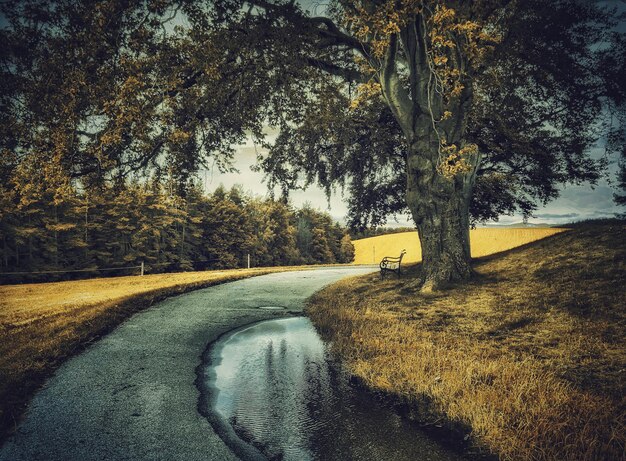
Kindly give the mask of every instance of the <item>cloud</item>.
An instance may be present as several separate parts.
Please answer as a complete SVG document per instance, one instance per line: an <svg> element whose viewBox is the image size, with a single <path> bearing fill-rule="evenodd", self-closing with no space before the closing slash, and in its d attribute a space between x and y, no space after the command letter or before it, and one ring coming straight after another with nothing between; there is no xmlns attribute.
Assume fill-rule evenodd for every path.
<svg viewBox="0 0 626 461"><path fill-rule="evenodd" d="M592 214L592 215L597 216L614 216L620 212L618 211L609 212L601 211L594 211Z"/></svg>
<svg viewBox="0 0 626 461"><path fill-rule="evenodd" d="M543 213L541 214L535 214L534 217L544 219L554 219L571 218L575 218L580 216L580 214L578 213L569 213L561 214L547 213Z"/></svg>

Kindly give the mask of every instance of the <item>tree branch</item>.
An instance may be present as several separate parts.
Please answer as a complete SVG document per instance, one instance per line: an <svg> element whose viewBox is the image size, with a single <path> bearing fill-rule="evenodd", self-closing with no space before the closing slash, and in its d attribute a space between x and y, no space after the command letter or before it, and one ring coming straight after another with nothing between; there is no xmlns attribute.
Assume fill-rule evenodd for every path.
<svg viewBox="0 0 626 461"><path fill-rule="evenodd" d="M355 50L363 54L367 54L368 50L363 43L351 36L342 32L338 27L330 18L322 17L305 18L301 18L311 24L322 24L326 26L327 30L318 29L318 32L322 35L334 38L338 43L346 45Z"/></svg>
<svg viewBox="0 0 626 461"><path fill-rule="evenodd" d="M404 49L407 62L406 63L409 70L410 82L410 87L413 98L416 98L418 88L417 85L417 69L418 65L417 54L417 44L415 26L416 28L415 22L411 22L401 30L400 35L401 42Z"/></svg>
<svg viewBox="0 0 626 461"><path fill-rule="evenodd" d="M345 68L329 62L313 58L306 58L306 62L309 66L317 68L332 75L340 77L349 82L366 83L368 80L366 76L356 70Z"/></svg>
<svg viewBox="0 0 626 461"><path fill-rule="evenodd" d="M296 20L310 27L322 38L331 38L339 45L344 45L362 54L366 55L369 51L366 45L353 37L345 33L329 18L321 16L317 17L309 17L302 14L294 7L293 3L282 5L278 5L265 0L244 0L249 4L271 12L279 16L289 20ZM326 26L321 30L320 25Z"/></svg>
<svg viewBox="0 0 626 461"><path fill-rule="evenodd" d="M383 60L383 64L379 72L379 78L383 94L391 110L402 129L407 139L412 139L414 134L413 123L413 105L409 94L402 84L396 69L396 62L398 43L397 34L392 34L389 45Z"/></svg>

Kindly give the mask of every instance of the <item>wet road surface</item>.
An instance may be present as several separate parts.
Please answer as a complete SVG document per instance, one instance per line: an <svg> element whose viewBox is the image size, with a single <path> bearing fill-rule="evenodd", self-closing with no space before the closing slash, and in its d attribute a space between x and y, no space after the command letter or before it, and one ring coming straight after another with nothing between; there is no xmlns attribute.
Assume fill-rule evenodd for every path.
<svg viewBox="0 0 626 461"><path fill-rule="evenodd" d="M233 461L238 459L213 430L207 419L198 412L199 391L195 385L197 367L208 344L229 330L261 320L282 317L289 311L301 311L307 298L322 287L345 277L371 272L372 268L355 267L322 269L266 275L207 288L169 299L134 316L81 354L67 361L33 399L26 416L15 434L0 449L0 461L13 461L166 460L192 461L197 460ZM286 309L258 309L267 306L282 307Z"/></svg>
<svg viewBox="0 0 626 461"><path fill-rule="evenodd" d="M199 384L205 398L201 408L233 450L245 460L306 461L377 461L381 460L404 461L457 461L459 457L432 440L365 389L350 385L348 375L333 358L307 317L295 317L260 322L226 335L211 346L205 355L205 364Z"/></svg>

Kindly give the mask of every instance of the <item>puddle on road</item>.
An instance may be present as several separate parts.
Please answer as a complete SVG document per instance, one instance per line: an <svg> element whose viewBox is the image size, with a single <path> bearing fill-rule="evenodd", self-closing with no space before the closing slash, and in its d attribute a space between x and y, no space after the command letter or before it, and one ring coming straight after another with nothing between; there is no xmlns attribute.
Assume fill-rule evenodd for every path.
<svg viewBox="0 0 626 461"><path fill-rule="evenodd" d="M337 363L332 361L326 346L320 338L307 317L298 317L261 322L237 331L222 338L207 351L199 383L203 396L201 410L230 448L242 459L263 459L289 461L324 460L350 460L437 461L462 459L422 433L367 391L350 385L346 374Z"/></svg>

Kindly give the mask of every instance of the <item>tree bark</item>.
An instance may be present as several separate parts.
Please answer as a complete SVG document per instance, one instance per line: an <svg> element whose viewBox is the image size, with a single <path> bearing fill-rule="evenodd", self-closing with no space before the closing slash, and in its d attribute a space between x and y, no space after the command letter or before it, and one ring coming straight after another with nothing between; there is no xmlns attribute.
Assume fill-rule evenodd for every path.
<svg viewBox="0 0 626 461"><path fill-rule="evenodd" d="M56 227L55 227L54 234L54 263L56 269L57 267L58 270L59 264L59 252L58 231ZM59 223L57 206L55 203L54 208L54 210L55 226Z"/></svg>
<svg viewBox="0 0 626 461"><path fill-rule="evenodd" d="M4 269L8 268L8 253L7 240L5 235L3 235L3 267Z"/></svg>
<svg viewBox="0 0 626 461"><path fill-rule="evenodd" d="M437 172L438 146L438 139L431 134L411 142L407 156L407 186L406 201L417 227L422 250L422 291L428 292L442 288L448 283L470 278L472 274L469 235L469 205L478 159L474 159L472 171L457 174L453 177L446 177Z"/></svg>

